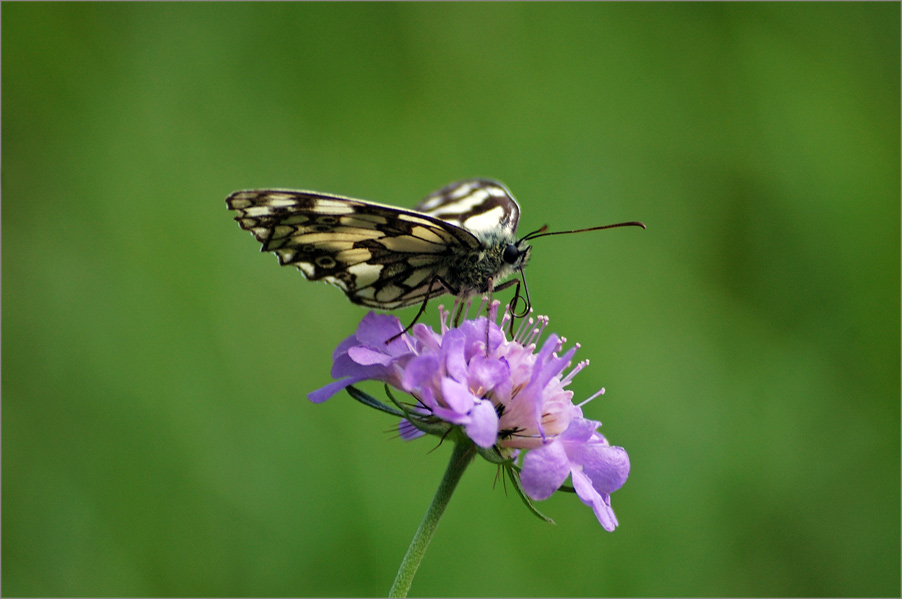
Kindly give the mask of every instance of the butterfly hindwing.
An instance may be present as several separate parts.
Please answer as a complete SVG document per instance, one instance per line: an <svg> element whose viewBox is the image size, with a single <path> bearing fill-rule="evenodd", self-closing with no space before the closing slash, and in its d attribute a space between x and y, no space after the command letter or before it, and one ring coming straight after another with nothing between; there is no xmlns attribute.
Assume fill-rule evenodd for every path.
<svg viewBox="0 0 902 599"><path fill-rule="evenodd" d="M499 182L489 179L471 179L452 183L430 194L417 205L415 210L429 214L441 220L454 224L480 236L488 235L502 231L513 235L517 228L519 217L519 206L505 186Z"/></svg>

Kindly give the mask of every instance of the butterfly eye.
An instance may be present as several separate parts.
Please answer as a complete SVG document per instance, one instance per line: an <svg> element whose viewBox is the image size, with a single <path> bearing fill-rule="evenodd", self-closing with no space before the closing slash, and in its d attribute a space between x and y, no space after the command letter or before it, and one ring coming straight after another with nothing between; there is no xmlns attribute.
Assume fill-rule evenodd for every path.
<svg viewBox="0 0 902 599"><path fill-rule="evenodd" d="M521 252L515 244L508 244L505 248L503 252L502 257L503 261L508 264L515 264L520 257L521 256Z"/></svg>

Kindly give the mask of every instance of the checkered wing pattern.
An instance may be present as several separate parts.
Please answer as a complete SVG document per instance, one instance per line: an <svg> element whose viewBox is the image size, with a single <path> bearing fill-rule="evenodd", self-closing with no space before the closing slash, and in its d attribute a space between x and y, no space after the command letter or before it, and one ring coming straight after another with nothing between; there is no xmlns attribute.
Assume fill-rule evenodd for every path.
<svg viewBox="0 0 902 599"><path fill-rule="evenodd" d="M485 261L486 251L497 246L499 237L506 243L511 242L519 216L519 207L502 184L485 179L473 179L452 184L426 197L414 211L320 192L283 190L252 190L235 192L226 199L228 208L236 212L235 220L262 244L262 251L275 253L281 265L295 265L309 280L321 280L341 288L352 302L370 307L388 310L416 304L445 293L468 294L488 285L480 279L493 277L499 269Z"/></svg>

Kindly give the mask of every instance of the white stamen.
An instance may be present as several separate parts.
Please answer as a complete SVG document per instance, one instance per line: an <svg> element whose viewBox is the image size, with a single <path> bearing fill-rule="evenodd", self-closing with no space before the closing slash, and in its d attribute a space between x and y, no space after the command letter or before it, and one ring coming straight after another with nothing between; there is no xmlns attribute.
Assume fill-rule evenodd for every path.
<svg viewBox="0 0 902 599"><path fill-rule="evenodd" d="M605 388L602 387L600 390L582 402L576 406L581 408L581 407L593 399L605 393Z"/></svg>
<svg viewBox="0 0 902 599"><path fill-rule="evenodd" d="M530 317L527 319L522 320L513 339L522 345L526 345L525 340L526 335L529 327L531 327L534 322L534 318Z"/></svg>
<svg viewBox="0 0 902 599"><path fill-rule="evenodd" d="M583 360L576 365L565 377L563 377L561 382L562 386L568 384L572 380L575 375L589 364L589 360Z"/></svg>

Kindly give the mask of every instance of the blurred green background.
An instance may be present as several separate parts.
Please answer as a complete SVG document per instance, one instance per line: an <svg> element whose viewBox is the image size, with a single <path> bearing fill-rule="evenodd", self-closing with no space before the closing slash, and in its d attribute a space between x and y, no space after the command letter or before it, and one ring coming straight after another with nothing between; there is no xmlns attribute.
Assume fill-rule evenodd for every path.
<svg viewBox="0 0 902 599"><path fill-rule="evenodd" d="M593 363L571 384L577 399L607 388L586 410L612 442L630 451L632 476L612 500L621 528L606 534L575 496L559 494L539 505L558 525L543 524L494 482L495 468L479 461L466 473L411 590L420 596L899 596L900 590L900 9L899 3L702 4L85 4L3 3L2 8L2 591L6 596L383 596L444 470L450 447L394 439L394 421L341 395L318 407L305 394L329 382L330 353L366 313L335 290L282 267L231 219L223 199L236 189L272 186L313 189L407 206L452 180L483 175L504 181L523 205L522 232L548 224L556 230L639 219L649 230L627 229L537 240L528 274L533 305Z"/></svg>

